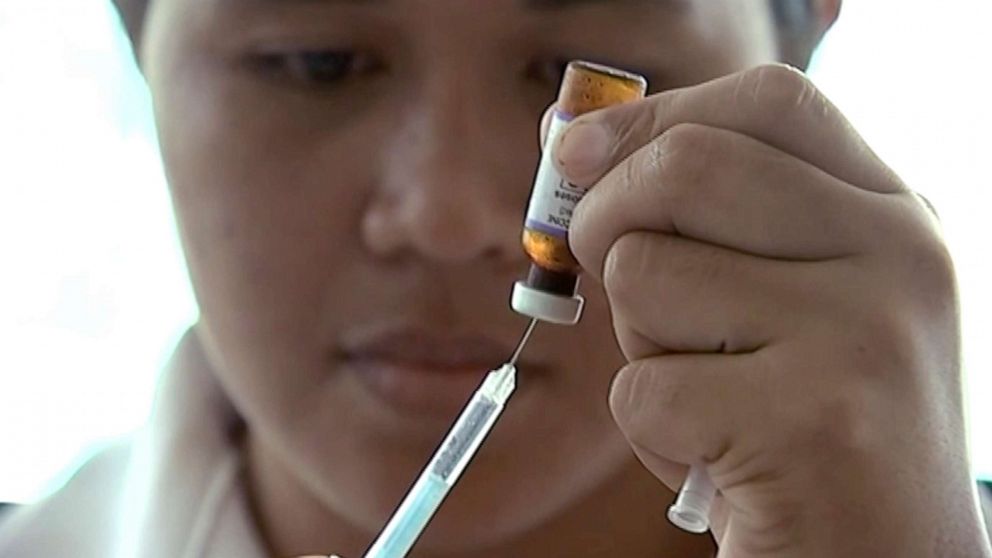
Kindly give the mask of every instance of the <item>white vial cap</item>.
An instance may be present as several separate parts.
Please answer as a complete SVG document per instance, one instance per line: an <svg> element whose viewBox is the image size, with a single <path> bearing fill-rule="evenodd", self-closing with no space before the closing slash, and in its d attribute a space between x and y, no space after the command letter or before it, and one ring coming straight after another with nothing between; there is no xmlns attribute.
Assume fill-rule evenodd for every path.
<svg viewBox="0 0 992 558"><path fill-rule="evenodd" d="M553 294L530 287L523 281L517 281L514 285L511 298L511 307L519 313L547 322L564 325L573 325L577 323L581 316L585 300L580 295L566 296Z"/></svg>

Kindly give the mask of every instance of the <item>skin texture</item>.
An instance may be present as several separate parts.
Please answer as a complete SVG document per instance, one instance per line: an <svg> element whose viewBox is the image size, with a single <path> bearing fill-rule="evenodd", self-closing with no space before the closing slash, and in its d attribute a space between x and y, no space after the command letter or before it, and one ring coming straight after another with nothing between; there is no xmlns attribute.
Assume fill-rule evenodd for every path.
<svg viewBox="0 0 992 558"><path fill-rule="evenodd" d="M629 362L615 378L609 402L618 423L645 465L673 488L681 482L681 463L703 463L723 495L715 519L722 556L987 556L966 459L958 371L957 308L952 265L929 208L873 155L834 107L798 71L780 66L766 66L579 119L562 136L556 152L562 170L574 184L596 184L574 214L572 245L581 264L603 282L613 311L616 335Z"/></svg>
<svg viewBox="0 0 992 558"><path fill-rule="evenodd" d="M929 214L801 75L775 66L740 72L782 57L767 6L747 0L688 1L679 10L656 3L584 3L561 9L525 9L517 1L395 0L384 4L168 0L150 6L139 53L153 96L165 166L201 315L196 331L208 362L247 423L248 488L260 528L274 555L334 552L359 556L435 447L451 420L397 413L369 395L334 357L340 341L358 332L398 323L450 335L478 333L511 346L526 322L506 309L509 285L527 265L519 245L520 223L537 159L534 125L554 95L561 59L590 58L645 72L655 91L680 89L582 119L567 130L555 152L563 173L594 188L577 212L571 241L590 278L582 288L589 302L580 326L540 328L527 351L520 388L504 418L425 536L414 556L711 556L712 541L676 532L661 516L688 463L704 461L726 497L717 510L721 556L978 556L981 541L964 452L958 380L956 303L951 266ZM316 83L283 63L300 51L356 51L351 71L334 84ZM811 45L838 13L836 2L819 2Z"/></svg>

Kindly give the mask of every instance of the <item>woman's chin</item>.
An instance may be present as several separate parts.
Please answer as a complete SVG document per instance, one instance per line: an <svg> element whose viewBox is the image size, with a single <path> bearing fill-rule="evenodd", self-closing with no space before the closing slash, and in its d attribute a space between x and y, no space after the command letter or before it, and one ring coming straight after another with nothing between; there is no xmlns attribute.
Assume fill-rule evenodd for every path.
<svg viewBox="0 0 992 558"><path fill-rule="evenodd" d="M474 556L490 548L502 547L527 538L528 534L551 523L574 508L600 487L606 486L621 468L631 460L628 452L609 457L601 455L589 460L577 455L567 463L533 461L525 464L516 456L502 454L498 451L486 452L485 448L470 465L442 505L417 544L417 548L431 553ZM342 470L336 470L336 485L349 488L336 493L348 492L346 501L339 501L340 511L347 515L369 535L369 544L378 535L420 472L421 462L413 469L393 461L394 469L385 472L380 465L375 468L383 474L377 479L366 477L363 490L355 483L341 477Z"/></svg>

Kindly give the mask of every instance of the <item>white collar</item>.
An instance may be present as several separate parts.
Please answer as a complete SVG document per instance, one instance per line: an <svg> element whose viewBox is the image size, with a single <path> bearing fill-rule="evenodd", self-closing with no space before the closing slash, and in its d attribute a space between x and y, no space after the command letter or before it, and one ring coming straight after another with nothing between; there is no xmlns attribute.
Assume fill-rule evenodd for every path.
<svg viewBox="0 0 992 558"><path fill-rule="evenodd" d="M163 376L150 423L135 440L121 493L123 497L117 515L116 551L111 555L121 558L264 558L265 552L250 513L243 482L243 462L240 447L241 420L211 373L203 368L185 365L191 362L204 362L196 335L190 332L181 341Z"/></svg>

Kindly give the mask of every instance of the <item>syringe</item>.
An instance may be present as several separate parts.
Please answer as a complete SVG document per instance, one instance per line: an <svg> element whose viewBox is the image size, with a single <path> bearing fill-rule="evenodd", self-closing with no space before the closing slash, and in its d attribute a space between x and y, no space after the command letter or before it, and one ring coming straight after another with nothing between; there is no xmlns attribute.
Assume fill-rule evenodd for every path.
<svg viewBox="0 0 992 558"><path fill-rule="evenodd" d="M376 540L365 554L364 558L402 558L406 556L462 473L495 423L516 386L516 363L538 321L532 319L509 361L497 369L490 371L461 414L434 455Z"/></svg>

